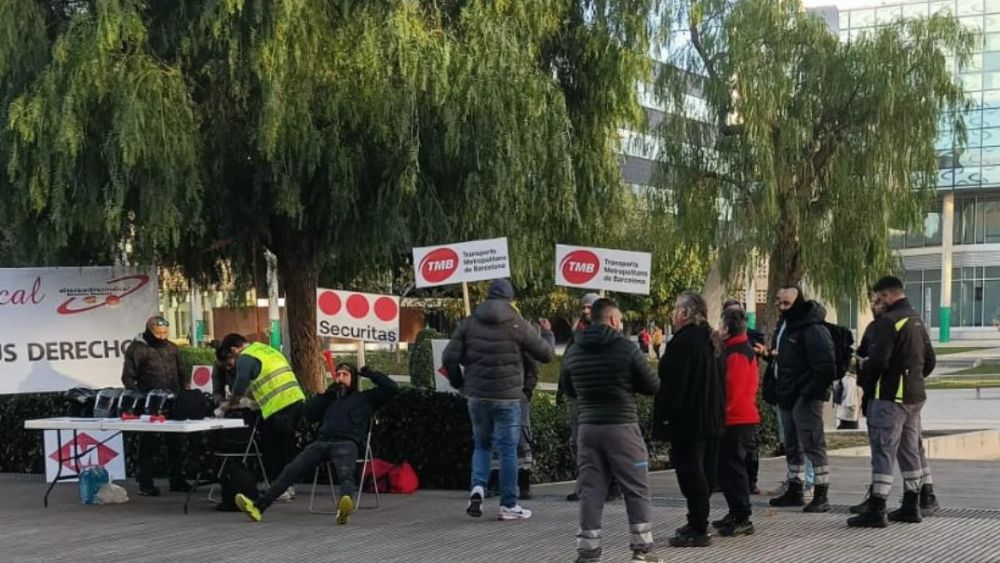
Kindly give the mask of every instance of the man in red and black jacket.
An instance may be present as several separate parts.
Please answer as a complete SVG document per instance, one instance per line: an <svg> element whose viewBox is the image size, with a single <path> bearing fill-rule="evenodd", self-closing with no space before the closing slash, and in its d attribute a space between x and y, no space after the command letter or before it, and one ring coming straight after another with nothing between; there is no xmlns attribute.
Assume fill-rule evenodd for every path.
<svg viewBox="0 0 1000 563"><path fill-rule="evenodd" d="M723 310L720 334L725 339L722 356L725 373L726 408L725 413L725 432L720 443L719 456L719 480L730 511L725 517L712 523L722 536L735 536L750 535L755 532L750 519L751 514L750 493L746 460L748 452L753 450L756 430L760 417L756 402L759 380L756 356L747 334L747 316L741 308L731 307Z"/></svg>

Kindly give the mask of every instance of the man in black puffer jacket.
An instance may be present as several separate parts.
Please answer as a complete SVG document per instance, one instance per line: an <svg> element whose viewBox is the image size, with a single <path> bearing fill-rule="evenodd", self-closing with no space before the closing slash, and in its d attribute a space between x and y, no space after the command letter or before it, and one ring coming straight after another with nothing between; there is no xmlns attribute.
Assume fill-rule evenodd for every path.
<svg viewBox="0 0 1000 563"><path fill-rule="evenodd" d="M137 336L126 348L122 379L125 389L138 390L144 393L159 389L176 393L186 388L190 375L183 372L180 354L176 345L168 339L169 322L162 317L156 316L148 319L145 331ZM173 492L187 492L190 487L183 477L184 443L181 434L141 432L139 436L137 456L137 478L140 496L158 496L161 490L153 484L153 480L162 443L166 443L168 454L169 489Z"/></svg>
<svg viewBox="0 0 1000 563"><path fill-rule="evenodd" d="M544 320L540 324L546 339L519 314L512 304L514 288L508 279L498 279L491 284L487 300L476 309L472 316L461 323L444 351L442 361L451 385L467 397L475 447L472 460L471 492L467 513L475 518L482 515L482 503L488 481L492 451L497 448L500 459L500 520L528 519L532 513L518 505L517 468L516 448L520 437L520 417L521 401L525 396L525 354L545 364L554 358L550 324Z"/></svg>
<svg viewBox="0 0 1000 563"><path fill-rule="evenodd" d="M648 483L648 454L638 421L634 394L655 395L661 384L650 366L647 358L636 345L621 334L621 313L614 300L598 299L592 306L593 324L582 331L564 357L560 379L568 397L576 401L578 424L578 491L580 502L580 526L577 538L578 561L599 561L601 554L601 516L612 475L619 484L624 496L631 534L632 561L661 561L653 552L651 501Z"/></svg>
<svg viewBox="0 0 1000 563"><path fill-rule="evenodd" d="M804 508L804 512L825 512L830 510L828 499L829 473L824 432L823 412L824 404L831 396L831 388L836 376L836 359L832 336L824 324L826 312L818 303L806 299L798 287L789 287L779 290L778 297L781 319L772 350L763 356L771 362L764 376L764 397L767 402L778 405L784 432L788 484L786 493L769 501L772 506L804 506L803 490L806 456L812 464L815 472L813 500Z"/></svg>

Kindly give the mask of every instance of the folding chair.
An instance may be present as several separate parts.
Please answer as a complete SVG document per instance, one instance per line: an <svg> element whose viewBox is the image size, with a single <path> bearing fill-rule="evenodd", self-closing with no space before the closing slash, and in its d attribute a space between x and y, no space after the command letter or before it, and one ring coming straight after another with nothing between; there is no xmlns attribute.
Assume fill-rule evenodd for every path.
<svg viewBox="0 0 1000 563"><path fill-rule="evenodd" d="M315 514L336 514L337 499L333 476L335 472L332 463L328 461L315 468L309 506L309 512ZM364 477L367 470L374 465L373 449L371 445L373 430L378 420L373 416L370 422L365 443L364 454L355 462L361 464L361 478L359 479L355 501L355 511L360 508L379 508L380 504L379 492L377 479L372 479L374 487L375 505L368 507L361 507L361 497L364 490ZM315 508L315 499L318 482L319 470L323 465L326 469L334 510L330 511Z"/></svg>
<svg viewBox="0 0 1000 563"><path fill-rule="evenodd" d="M231 453L222 451L215 451L211 454L217 458L221 458L222 462L215 476L215 481L211 486L208 492L207 500L214 503L218 503L222 500L214 498L214 493L223 474L226 466L231 459L239 458L245 465L248 458L255 458L264 480L265 486L270 485L265 466L263 460L263 456L260 450L257 437L260 431L260 426L262 418L258 416L254 421L245 448L242 452Z"/></svg>

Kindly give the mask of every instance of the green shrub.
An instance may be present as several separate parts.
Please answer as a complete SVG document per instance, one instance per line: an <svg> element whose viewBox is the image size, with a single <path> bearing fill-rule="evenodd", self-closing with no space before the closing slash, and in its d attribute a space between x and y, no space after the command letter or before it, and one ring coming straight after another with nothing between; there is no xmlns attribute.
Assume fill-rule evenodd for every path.
<svg viewBox="0 0 1000 563"><path fill-rule="evenodd" d="M179 348L182 363L183 375L186 377L190 375L192 367L196 365L213 365L216 360L214 349L207 347L193 347L185 346Z"/></svg>
<svg viewBox="0 0 1000 563"><path fill-rule="evenodd" d="M430 340L448 338L443 334L429 327L419 332L415 342L411 349L409 356L409 369L411 384L415 387L433 390L435 386L432 344Z"/></svg>

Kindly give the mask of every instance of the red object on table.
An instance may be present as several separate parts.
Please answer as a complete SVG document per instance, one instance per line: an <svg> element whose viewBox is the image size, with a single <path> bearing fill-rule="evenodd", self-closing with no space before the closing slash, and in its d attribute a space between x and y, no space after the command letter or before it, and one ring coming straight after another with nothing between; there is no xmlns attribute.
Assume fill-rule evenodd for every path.
<svg viewBox="0 0 1000 563"><path fill-rule="evenodd" d="M331 376L336 373L335 366L335 361L333 352L330 350L324 350L322 353L327 366L327 368Z"/></svg>
<svg viewBox="0 0 1000 563"><path fill-rule="evenodd" d="M122 420L134 420L139 419L139 415L137 415L129 413L124 413L120 416Z"/></svg>

